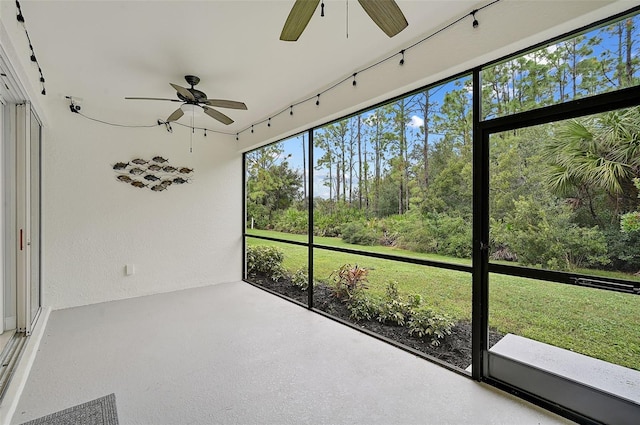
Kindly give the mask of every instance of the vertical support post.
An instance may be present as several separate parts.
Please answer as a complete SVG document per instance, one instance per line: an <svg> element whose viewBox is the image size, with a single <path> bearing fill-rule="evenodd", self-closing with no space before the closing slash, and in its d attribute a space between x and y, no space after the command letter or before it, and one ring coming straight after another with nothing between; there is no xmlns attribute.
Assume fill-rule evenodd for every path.
<svg viewBox="0 0 640 425"><path fill-rule="evenodd" d="M246 193L246 152L242 154L242 221L242 228L241 232L242 238L242 256L241 260L242 268L242 279L247 279L246 254L246 222L247 216Z"/></svg>
<svg viewBox="0 0 640 425"><path fill-rule="evenodd" d="M479 381L485 376L486 356L488 345L488 281L489 199L489 160L488 143L489 137L483 130L481 125L482 113L481 106L482 98L481 75L481 68L475 68L473 72L473 195L472 266L472 378Z"/></svg>
<svg viewBox="0 0 640 425"><path fill-rule="evenodd" d="M313 141L313 129L308 129L308 153L307 157L309 162L308 171L308 223L308 268L308 308L313 309L313 293L314 289L313 284L314 269L313 266L314 262L313 258L314 236L314 220L313 216L314 208L314 196L313 173L314 168Z"/></svg>

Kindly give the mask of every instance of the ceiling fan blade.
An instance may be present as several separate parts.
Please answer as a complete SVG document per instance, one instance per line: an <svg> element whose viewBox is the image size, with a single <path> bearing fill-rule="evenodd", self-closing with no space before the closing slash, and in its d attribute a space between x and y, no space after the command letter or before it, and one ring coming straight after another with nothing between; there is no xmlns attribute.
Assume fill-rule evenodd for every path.
<svg viewBox="0 0 640 425"><path fill-rule="evenodd" d="M381 30L391 38L408 26L406 19L398 5L394 0L358 0L360 4L366 12Z"/></svg>
<svg viewBox="0 0 640 425"><path fill-rule="evenodd" d="M280 40L285 41L297 41L300 36L306 27L321 0L296 0L288 16L280 36Z"/></svg>
<svg viewBox="0 0 640 425"><path fill-rule="evenodd" d="M170 83L171 86L180 94L185 98L189 100L194 101L196 100L192 93L187 89L183 87Z"/></svg>
<svg viewBox="0 0 640 425"><path fill-rule="evenodd" d="M182 102L181 100L177 99L156 98L142 97L125 97L125 100L156 100L167 101L178 102Z"/></svg>
<svg viewBox="0 0 640 425"><path fill-rule="evenodd" d="M247 105L242 102L228 100L216 99L209 99L203 103L207 104L206 105L225 108L233 109L247 110Z"/></svg>
<svg viewBox="0 0 640 425"><path fill-rule="evenodd" d="M231 118L216 110L211 108L205 107L203 107L205 114L206 114L215 119L226 125L232 124L234 122Z"/></svg>
<svg viewBox="0 0 640 425"><path fill-rule="evenodd" d="M184 114L183 110L180 108L179 108L173 112L167 119L166 121L168 122L172 122L177 120L183 116Z"/></svg>

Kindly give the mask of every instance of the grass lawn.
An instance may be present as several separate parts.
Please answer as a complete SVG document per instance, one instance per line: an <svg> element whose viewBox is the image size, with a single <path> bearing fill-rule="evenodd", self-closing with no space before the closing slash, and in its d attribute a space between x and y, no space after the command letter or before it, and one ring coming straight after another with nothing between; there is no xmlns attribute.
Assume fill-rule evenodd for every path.
<svg viewBox="0 0 640 425"><path fill-rule="evenodd" d="M640 296L553 283L511 276L490 274L490 325L505 333L512 333L540 341L624 366L640 370ZM345 263L356 264L369 270L369 290L375 294L383 294L386 282L391 280L397 281L400 292L420 294L427 306L456 318L471 320L471 273L462 272L324 250L314 250L314 281L328 281L331 273ZM470 265L471 261L430 254L423 254L381 246L367 247L345 243L337 238L314 237L315 243L394 255L399 255L445 262ZM307 267L307 248L288 244L251 238L247 238L248 246L269 245L280 247L284 253L284 266L291 271ZM306 236L267 231L253 230L247 233L306 242ZM623 277L619 272L608 276Z"/></svg>

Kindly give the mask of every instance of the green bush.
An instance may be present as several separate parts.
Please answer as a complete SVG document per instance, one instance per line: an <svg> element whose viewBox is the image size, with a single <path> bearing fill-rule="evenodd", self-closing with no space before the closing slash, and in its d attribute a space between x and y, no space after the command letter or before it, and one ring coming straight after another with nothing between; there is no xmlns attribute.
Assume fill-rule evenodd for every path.
<svg viewBox="0 0 640 425"><path fill-rule="evenodd" d="M640 232L640 211L633 211L622 215L620 225L621 231L625 233L636 232ZM633 182L638 191L638 198L640 198L640 178L634 178Z"/></svg>
<svg viewBox="0 0 640 425"><path fill-rule="evenodd" d="M360 292L353 296L349 301L348 308L350 312L350 318L355 321L361 321L372 320L378 317L378 302L364 292Z"/></svg>
<svg viewBox="0 0 640 425"><path fill-rule="evenodd" d="M350 206L342 201L336 203L331 201L319 199L314 199L314 234L318 236L337 237L341 235L343 228L346 223L361 221L365 221L365 211Z"/></svg>
<svg viewBox="0 0 640 425"><path fill-rule="evenodd" d="M622 232L628 233L632 232L636 232L640 231L640 211L635 211L622 215L621 220L621 228Z"/></svg>
<svg viewBox="0 0 640 425"><path fill-rule="evenodd" d="M282 264L284 259L284 254L282 250L276 247L259 245L260 246L247 246L247 272L249 276L261 275L274 281L282 280L286 275L286 271Z"/></svg>
<svg viewBox="0 0 640 425"><path fill-rule="evenodd" d="M297 234L306 234L308 230L308 212L299 210L294 207L290 207L279 214L275 221L274 230L282 232Z"/></svg>
<svg viewBox="0 0 640 425"><path fill-rule="evenodd" d="M431 213L427 214L411 213L393 221L393 225L399 235L397 244L401 247L412 251L438 254L468 259L471 255L471 223L469 219L459 216L449 216L443 213Z"/></svg>
<svg viewBox="0 0 640 425"><path fill-rule="evenodd" d="M408 334L420 338L428 338L433 346L438 346L445 337L450 334L455 323L451 318L446 315L436 313L431 310L419 310L422 300L420 295L403 296L399 293L397 281L389 281L383 299L376 299L366 292L360 291L347 300L350 318L355 321L376 320L387 325L407 327Z"/></svg>
<svg viewBox="0 0 640 425"><path fill-rule="evenodd" d="M571 221L572 214L569 205L542 205L530 197L526 198L522 197L514 202L514 211L505 217L503 221L492 221L492 233L493 243L506 246L515 254L522 265L536 265L551 269L559 270L570 269L578 267L600 267L611 262L607 257L607 244L604 234L597 226L591 227L580 227Z"/></svg>
<svg viewBox="0 0 640 425"><path fill-rule="evenodd" d="M342 240L347 243L368 246L374 245L378 243L380 238L375 229L360 221L346 223L342 228Z"/></svg>
<svg viewBox="0 0 640 425"><path fill-rule="evenodd" d="M636 273L640 268L640 231L634 232L620 232L617 228L613 227L604 232L607 241L608 251L608 256L611 261L611 266L614 270L618 270L631 273Z"/></svg>
<svg viewBox="0 0 640 425"><path fill-rule="evenodd" d="M451 334L451 331L454 325L452 319L445 315L435 313L430 310L415 311L408 321L407 325L409 334L420 338L431 337L431 345L438 346L443 338Z"/></svg>
<svg viewBox="0 0 640 425"><path fill-rule="evenodd" d="M297 269L290 277L291 283L296 287L303 291L307 291L309 283L308 274L307 269Z"/></svg>
<svg viewBox="0 0 640 425"><path fill-rule="evenodd" d="M384 297L378 306L377 320L382 323L398 326L404 326L407 322L414 314L416 309L421 303L421 299L419 295L415 295L405 298L401 297L397 288L397 282L391 281L387 283Z"/></svg>

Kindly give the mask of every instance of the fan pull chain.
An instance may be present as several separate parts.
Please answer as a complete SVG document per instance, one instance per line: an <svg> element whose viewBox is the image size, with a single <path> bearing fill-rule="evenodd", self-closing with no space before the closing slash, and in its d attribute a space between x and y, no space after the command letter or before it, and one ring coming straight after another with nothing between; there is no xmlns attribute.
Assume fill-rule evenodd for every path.
<svg viewBox="0 0 640 425"><path fill-rule="evenodd" d="M190 137L190 153L194 152L193 151L193 134L195 133L194 120L195 110L195 106L193 110L192 108L191 125L192 131Z"/></svg>

